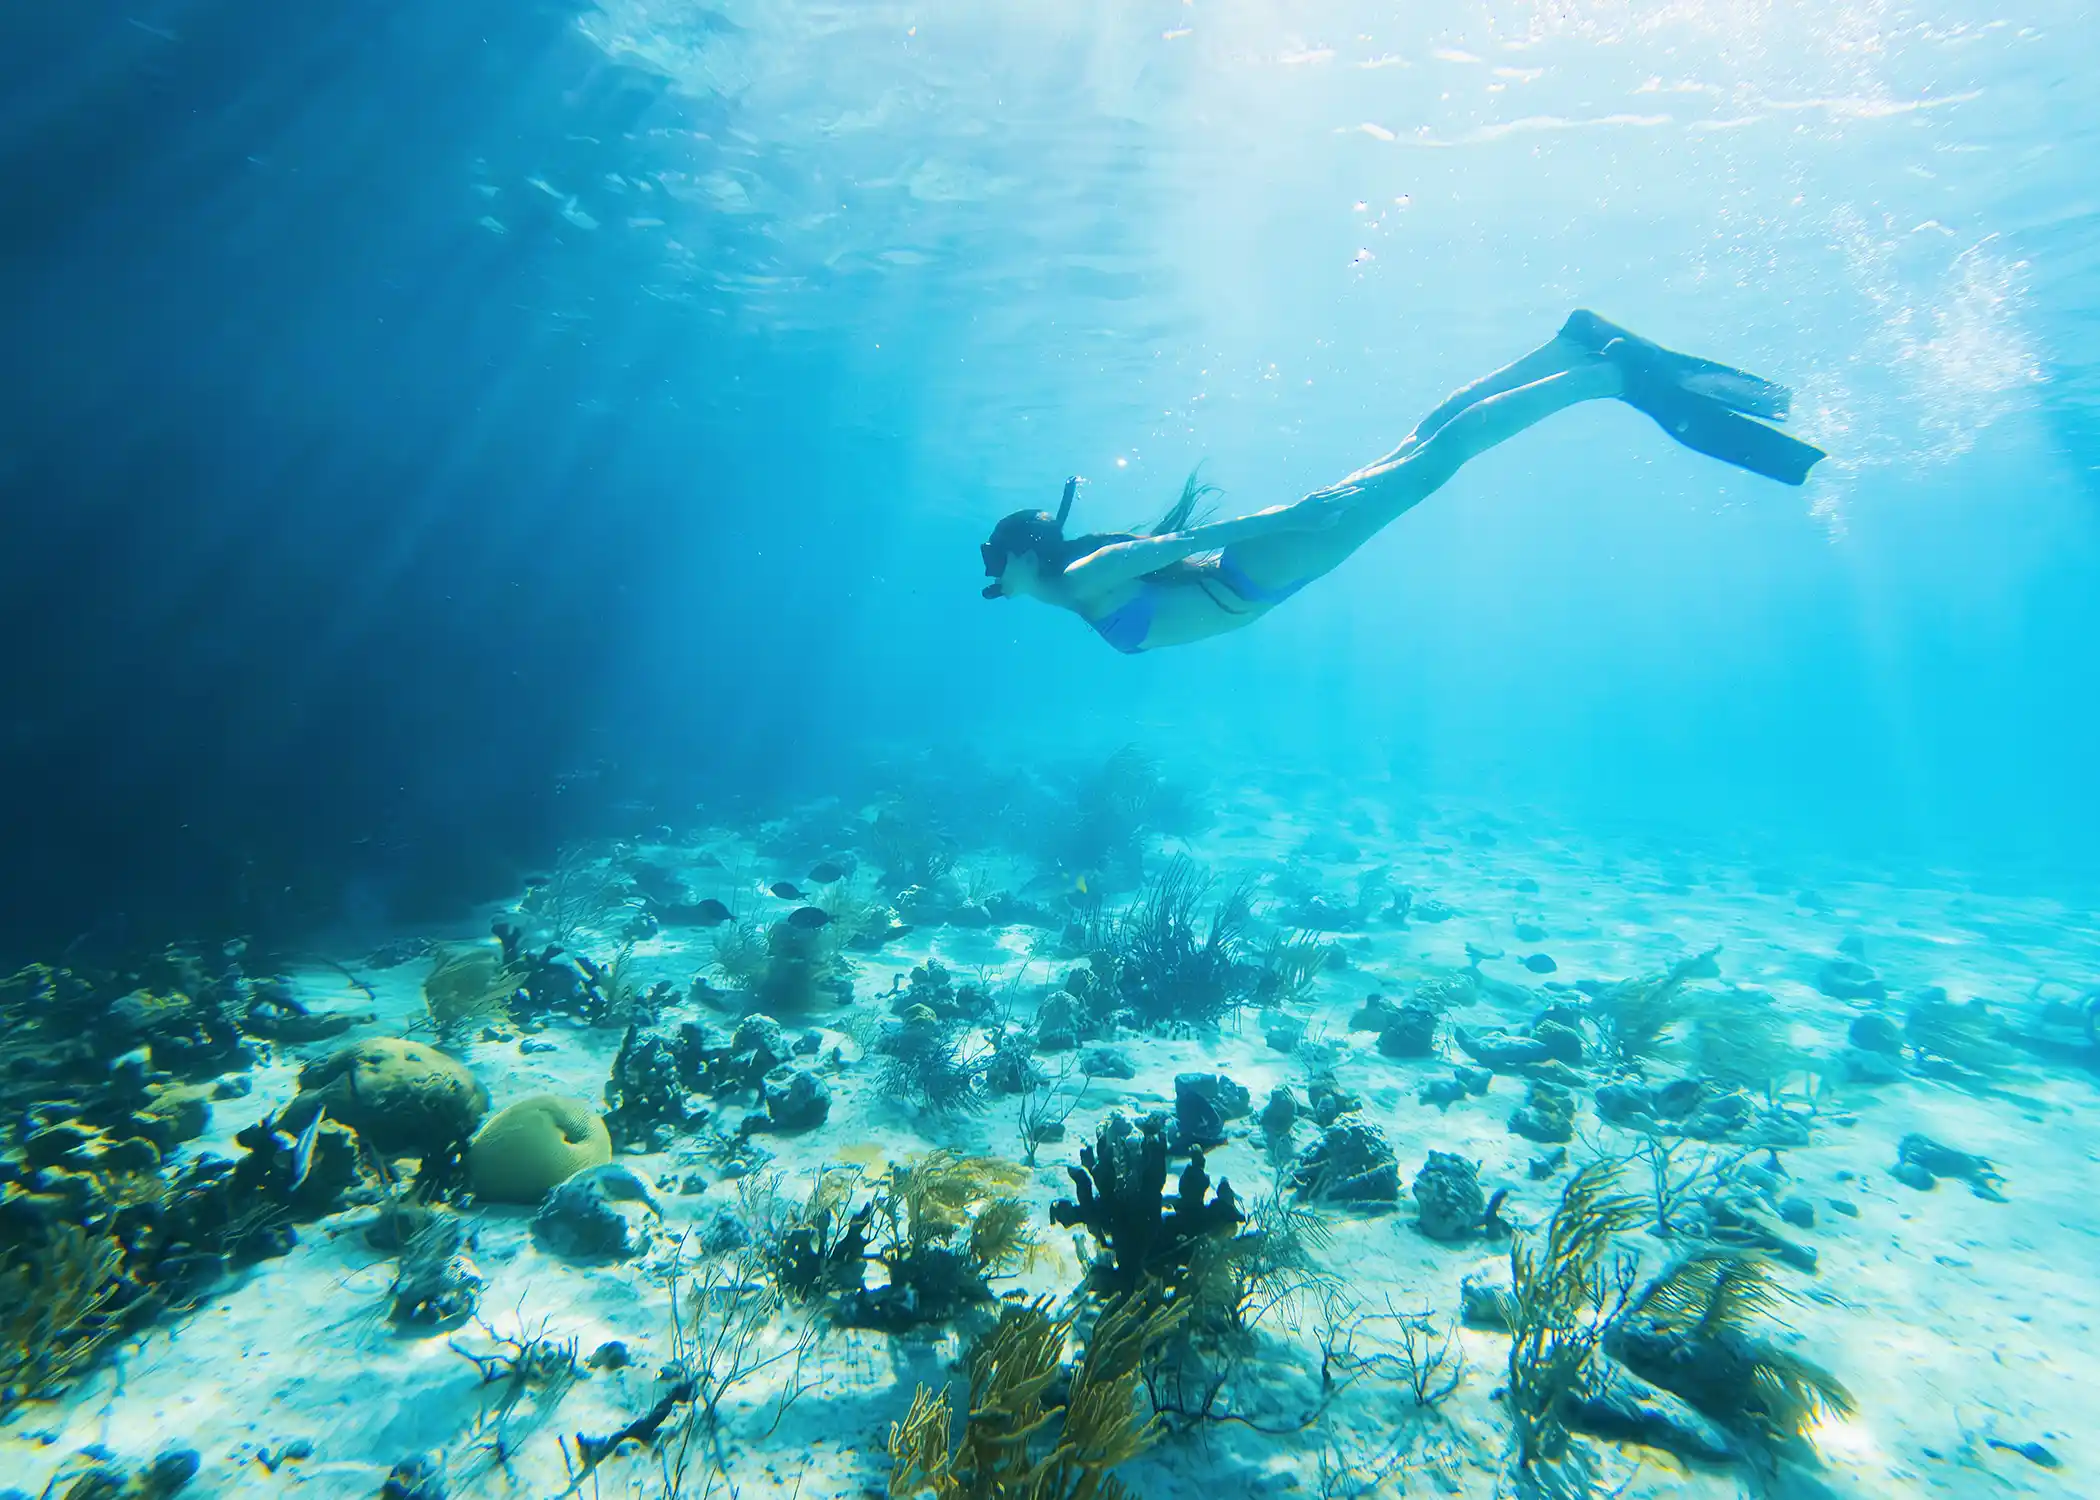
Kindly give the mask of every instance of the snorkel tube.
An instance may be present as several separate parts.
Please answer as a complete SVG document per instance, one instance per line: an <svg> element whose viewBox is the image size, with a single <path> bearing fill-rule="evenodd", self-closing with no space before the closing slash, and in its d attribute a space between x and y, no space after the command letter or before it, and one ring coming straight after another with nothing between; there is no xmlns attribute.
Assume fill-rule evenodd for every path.
<svg viewBox="0 0 2100 1500"><path fill-rule="evenodd" d="M987 574L992 575L994 581L981 589L981 597L989 601L1004 597L1000 581L1011 555L1011 542L1002 539L1002 533L1011 539L1013 532L1009 529L1017 522L1022 523L1024 536L1030 522L1039 528L1042 519L1051 519L1054 535L1061 539L1075 500L1079 476L1071 476L1066 481L1059 507L1054 518L1048 518L1044 512L1020 512L1006 518L994 530L992 539L982 544L980 550Z"/></svg>

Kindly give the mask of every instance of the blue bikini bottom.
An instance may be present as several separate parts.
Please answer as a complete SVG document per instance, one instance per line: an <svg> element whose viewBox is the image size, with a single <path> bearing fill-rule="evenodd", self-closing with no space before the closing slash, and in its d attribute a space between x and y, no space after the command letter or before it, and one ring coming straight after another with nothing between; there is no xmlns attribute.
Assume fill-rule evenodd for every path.
<svg viewBox="0 0 2100 1500"><path fill-rule="evenodd" d="M1123 654L1142 653L1156 613L1161 583L1147 579L1132 600L1091 623L1106 643ZM1279 588L1267 588L1252 581L1227 548L1213 565L1218 580L1246 603L1272 605L1289 598L1305 586L1304 580Z"/></svg>

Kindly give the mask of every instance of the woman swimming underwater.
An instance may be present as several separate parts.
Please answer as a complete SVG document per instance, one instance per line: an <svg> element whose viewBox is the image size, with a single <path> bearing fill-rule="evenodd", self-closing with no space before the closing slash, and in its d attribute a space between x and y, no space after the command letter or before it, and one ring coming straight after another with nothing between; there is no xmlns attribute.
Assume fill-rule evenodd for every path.
<svg viewBox="0 0 2100 1500"><path fill-rule="evenodd" d="M1064 536L1077 482L1068 480L1059 512L1021 511L1002 519L980 549L989 583L983 597L1032 597L1080 615L1117 651L1135 653L1193 642L1245 626L1344 561L1382 528L1443 486L1465 462L1569 406L1612 397L1634 405L1685 446L1785 484L1800 485L1824 452L1762 423L1786 419L1790 402L1788 389L1731 367L1664 349L1586 311L1577 311L1545 346L1449 397L1389 455L1300 501L1232 520L1190 527L1194 505L1203 493L1193 479L1153 533Z"/></svg>

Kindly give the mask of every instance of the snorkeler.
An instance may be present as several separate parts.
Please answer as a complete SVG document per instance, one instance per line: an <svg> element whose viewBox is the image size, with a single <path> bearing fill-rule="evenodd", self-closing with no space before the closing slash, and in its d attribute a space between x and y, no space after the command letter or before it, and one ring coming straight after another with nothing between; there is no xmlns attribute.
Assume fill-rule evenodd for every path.
<svg viewBox="0 0 2100 1500"><path fill-rule="evenodd" d="M1547 345L1447 398L1391 454L1298 501L1232 520L1190 526L1194 507L1207 491L1192 476L1179 499L1152 532L1064 536L1078 481L1068 480L1058 512L1024 511L1003 518L980 549L989 583L984 598L1032 597L1080 615L1117 651L1133 653L1189 643L1245 626L1344 561L1381 529L1443 486L1465 462L1569 406L1594 399L1619 398L1647 415L1678 443L1751 472L1798 487L1824 452L1763 424L1785 420L1791 399L1788 389L1731 367L1664 349L1586 311L1576 311Z"/></svg>

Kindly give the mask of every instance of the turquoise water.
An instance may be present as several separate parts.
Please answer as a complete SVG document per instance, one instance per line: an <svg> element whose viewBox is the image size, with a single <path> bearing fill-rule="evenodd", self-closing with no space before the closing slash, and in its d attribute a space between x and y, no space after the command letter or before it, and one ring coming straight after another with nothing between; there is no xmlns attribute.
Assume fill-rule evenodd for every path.
<svg viewBox="0 0 2100 1500"><path fill-rule="evenodd" d="M2095 1017L2100 1014L2100 317L2091 18L2064 4L1993 14L1875 4L814 4L273 7L164 1L9 20L7 322L26 375L0 423L12 798L0 1004L0 1495L1102 1497L1074 1455L1141 1495L2075 1496L2093 1494ZM1448 394L1540 345L1576 307L1791 387L1793 431L1830 455L1797 490L1690 453L1620 401L1579 404L1498 446L1248 630L1125 656L1069 611L980 595L979 542L1078 475L1073 530L1143 528L1199 473L1215 520L1294 501L1388 452Z"/></svg>
<svg viewBox="0 0 2100 1500"><path fill-rule="evenodd" d="M941 700L952 681L1007 686L970 696L964 739L1098 725L1268 757L1609 815L1659 817L1781 850L2090 869L2093 508L2081 332L2089 326L2092 196L2077 165L2092 133L2057 16L1781 7L1486 7L1435 18L1173 6L943 15L873 7L702 20L618 7L581 23L609 53L722 110L720 126L648 140L620 195L580 171L564 182L606 236L650 246L652 293L734 330L732 349L766 361L795 350L794 374L698 384L766 444L776 421L822 429L772 468L790 495L806 460L870 515L845 567L810 534L783 541L796 592L869 655L870 699ZM1803 430L1835 454L1806 495L1785 494L1671 448L1623 409L1585 408L1495 454L1258 632L1162 659L1106 662L1087 632L1021 607L977 608L935 558L963 557L996 515L1050 502L1064 473L1085 476L1082 523L1105 529L1150 519L1199 461L1225 515L1292 499L1387 450L1446 392L1533 347L1576 305L1793 384Z"/></svg>

